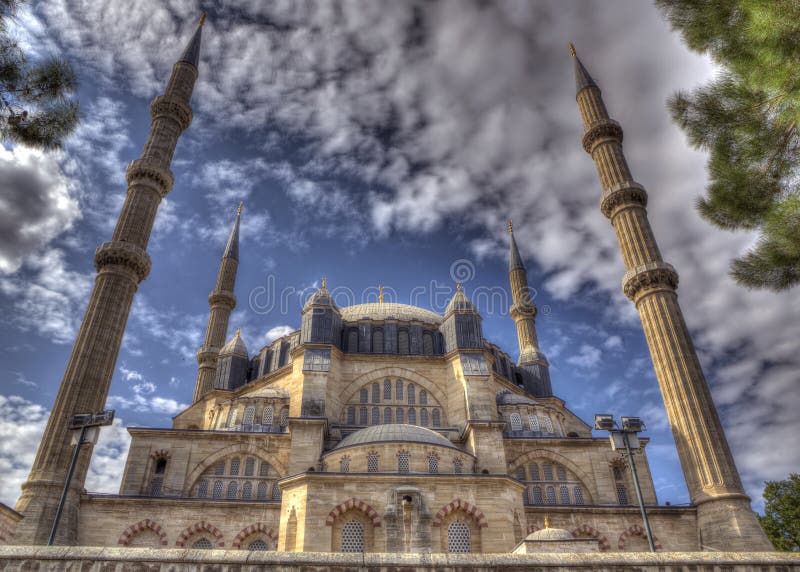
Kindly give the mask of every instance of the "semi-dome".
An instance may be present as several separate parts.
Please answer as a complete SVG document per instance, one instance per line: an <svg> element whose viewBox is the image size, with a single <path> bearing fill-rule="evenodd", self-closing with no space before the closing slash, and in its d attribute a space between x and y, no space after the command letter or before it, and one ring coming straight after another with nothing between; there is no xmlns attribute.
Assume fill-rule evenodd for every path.
<svg viewBox="0 0 800 572"><path fill-rule="evenodd" d="M327 288L324 279L322 285L306 302L303 307L304 311L312 306L329 306L333 308L337 308Z"/></svg>
<svg viewBox="0 0 800 572"><path fill-rule="evenodd" d="M474 305L464 292L459 282L456 292L445 310L445 316L453 312L477 312Z"/></svg>
<svg viewBox="0 0 800 572"><path fill-rule="evenodd" d="M533 399L505 390L497 394L496 399L496 403L498 406L507 405L538 405Z"/></svg>
<svg viewBox="0 0 800 572"><path fill-rule="evenodd" d="M437 324L442 323L442 316L429 310L406 304L388 302L370 303L361 304L345 307L341 309L341 315L343 320L353 322L357 321L363 318L367 318L375 320L384 320L388 318L393 318L402 321L419 321Z"/></svg>
<svg viewBox="0 0 800 572"><path fill-rule="evenodd" d="M246 358L248 357L248 351L246 346L241 337L240 330L237 330L235 337L225 344L221 350L219 355L231 355L242 356Z"/></svg>
<svg viewBox="0 0 800 572"><path fill-rule="evenodd" d="M574 541L575 537L568 531L560 528L543 528L528 535L525 540L528 541Z"/></svg>
<svg viewBox="0 0 800 572"><path fill-rule="evenodd" d="M405 424L382 424L368 427L357 431L349 435L337 444L336 449L382 442L397 442L420 443L455 448L449 440L433 430L418 426Z"/></svg>

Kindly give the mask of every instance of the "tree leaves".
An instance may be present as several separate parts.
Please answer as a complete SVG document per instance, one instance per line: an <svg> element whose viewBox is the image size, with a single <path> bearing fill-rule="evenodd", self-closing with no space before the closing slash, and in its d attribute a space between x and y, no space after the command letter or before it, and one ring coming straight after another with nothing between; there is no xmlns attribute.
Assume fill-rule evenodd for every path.
<svg viewBox="0 0 800 572"><path fill-rule="evenodd" d="M792 473L787 479L779 481L767 481L763 496L765 500L765 516L759 518L761 525L777 550L796 552L800 551L800 474Z"/></svg>

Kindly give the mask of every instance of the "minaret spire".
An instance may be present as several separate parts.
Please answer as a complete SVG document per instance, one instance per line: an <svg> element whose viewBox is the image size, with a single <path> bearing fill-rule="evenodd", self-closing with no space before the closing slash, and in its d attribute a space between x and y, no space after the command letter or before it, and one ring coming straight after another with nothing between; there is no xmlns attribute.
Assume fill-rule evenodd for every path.
<svg viewBox="0 0 800 572"><path fill-rule="evenodd" d="M509 277L512 295L513 303L510 309L510 314L516 325L520 352L518 363L522 371L525 388L528 392L538 396L547 396L552 394L549 372L549 365L543 353L539 349L535 323L535 318L537 311L527 280L527 274L514 236L512 220L508 220L508 228L510 245L509 264Z"/></svg>
<svg viewBox="0 0 800 572"><path fill-rule="evenodd" d="M208 298L210 309L209 319L203 346L197 351L198 371L193 402L197 402L213 389L220 349L225 345L229 319L232 311L236 305L234 290L238 265L239 243L239 234L242 205L240 202L237 212L223 255L215 288ZM237 337L241 334L237 329Z"/></svg>
<svg viewBox="0 0 800 572"><path fill-rule="evenodd" d="M183 55L174 66L165 93L155 98L150 108L152 120L150 131L140 158L129 163L126 174L128 187L122 209L111 240L96 249L94 260L97 277L41 442L29 476L15 509L25 516L18 526L14 540L17 544L43 544L47 542L74 449L68 424L73 415L98 412L104 408L132 302L139 283L149 274L151 263L146 251L158 206L174 185L170 167L175 147L182 132L190 125L192 118L190 101L198 73L200 33L198 28ZM79 494L83 489L93 446L83 446L71 483L55 544L77 544Z"/></svg>
<svg viewBox="0 0 800 572"><path fill-rule="evenodd" d="M678 275L673 267L662 259L646 212L647 194L643 186L633 180L622 149L622 129L608 114L599 88L579 60L575 57L577 100L584 126L583 147L593 158L602 184L601 211L610 221L616 233L627 272L623 279L623 291L634 303L641 319L692 503L697 506L697 520L702 548L712 550L753 551L773 549L760 526L746 496L677 298Z"/></svg>

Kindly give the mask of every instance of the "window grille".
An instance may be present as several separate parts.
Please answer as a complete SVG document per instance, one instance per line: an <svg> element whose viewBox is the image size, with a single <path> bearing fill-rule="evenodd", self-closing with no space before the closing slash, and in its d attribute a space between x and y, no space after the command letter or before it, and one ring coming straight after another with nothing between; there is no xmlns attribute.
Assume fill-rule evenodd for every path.
<svg viewBox="0 0 800 572"><path fill-rule="evenodd" d="M582 489L580 486L575 486L573 490L573 494L576 506L577 505L583 505L585 501L584 500Z"/></svg>
<svg viewBox="0 0 800 572"><path fill-rule="evenodd" d="M432 474L438 473L438 458L434 455L428 455L428 472Z"/></svg>
<svg viewBox="0 0 800 572"><path fill-rule="evenodd" d="M537 486L536 486L534 487L533 488L533 500L534 504L543 504L543 500L542 491L541 487Z"/></svg>
<svg viewBox="0 0 800 572"><path fill-rule="evenodd" d="M375 454L368 454L367 467L368 472L378 472L378 456Z"/></svg>
<svg viewBox="0 0 800 572"><path fill-rule="evenodd" d="M488 375L488 370L484 356L481 354L461 354L461 361L463 374L466 376L475 375Z"/></svg>
<svg viewBox="0 0 800 572"><path fill-rule="evenodd" d="M466 524L460 521L455 521L450 524L448 528L448 552L453 553L467 553L471 552L471 536L469 528Z"/></svg>
<svg viewBox="0 0 800 572"><path fill-rule="evenodd" d="M345 456L341 458L340 463L340 472L345 473L349 473L350 471L350 457L346 456Z"/></svg>
<svg viewBox="0 0 800 572"><path fill-rule="evenodd" d="M277 483L273 485L272 494L272 499L275 500L280 500L281 498L281 492L279 487Z"/></svg>
<svg viewBox="0 0 800 572"><path fill-rule="evenodd" d="M423 426L427 427L429 419L428 418L428 410L426 409L421 409L420 412L420 424Z"/></svg>
<svg viewBox="0 0 800 572"><path fill-rule="evenodd" d="M548 486L546 489L547 504L556 504L556 499L555 490L553 486Z"/></svg>
<svg viewBox="0 0 800 572"><path fill-rule="evenodd" d="M453 460L454 472L454 474L462 474L463 472L463 464L461 460L457 458Z"/></svg>
<svg viewBox="0 0 800 572"><path fill-rule="evenodd" d="M359 424L362 425L367 425L368 423L368 411L366 407L361 407L359 413Z"/></svg>
<svg viewBox="0 0 800 572"><path fill-rule="evenodd" d="M561 504L570 504L570 499L568 487L564 486L560 486L560 496Z"/></svg>
<svg viewBox="0 0 800 572"><path fill-rule="evenodd" d="M398 354L409 354L409 334L407 330L398 330Z"/></svg>
<svg viewBox="0 0 800 572"><path fill-rule="evenodd" d="M408 452L402 452L398 454L398 473L408 473L410 470L410 460Z"/></svg>
<svg viewBox="0 0 800 572"><path fill-rule="evenodd" d="M384 400L391 400L392 396L392 385L390 380L386 379L385 381L384 379L384 397L383 395Z"/></svg>
<svg viewBox="0 0 800 572"><path fill-rule="evenodd" d="M355 407L351 406L349 406L347 412L347 424L352 425L356 424L355 423L356 415L355 411Z"/></svg>
<svg viewBox="0 0 800 572"><path fill-rule="evenodd" d="M427 405L428 403L428 395L426 390L422 389L419 394L419 401L420 405Z"/></svg>
<svg viewBox="0 0 800 572"><path fill-rule="evenodd" d="M564 467L560 465L556 466L557 472L557 476L559 481L566 481L567 479L566 471Z"/></svg>
<svg viewBox="0 0 800 572"><path fill-rule="evenodd" d="M388 407L387 406L384 410L384 416L383 423L386 424L391 424L392 422L392 409Z"/></svg>
<svg viewBox="0 0 800 572"><path fill-rule="evenodd" d="M377 330L373 332L372 339L372 353L384 353L384 338L382 330Z"/></svg>
<svg viewBox="0 0 800 572"><path fill-rule="evenodd" d="M245 500L250 500L252 497L252 484L249 482L245 482L242 487L242 499Z"/></svg>
<svg viewBox="0 0 800 572"><path fill-rule="evenodd" d="M624 485L620 483L617 483L616 488L617 493L618 501L620 505L628 505L627 491Z"/></svg>
<svg viewBox="0 0 800 572"><path fill-rule="evenodd" d="M286 427L288 422L288 417L289 413L288 409L282 409L281 413L280 414L280 426L282 427Z"/></svg>
<svg viewBox="0 0 800 572"><path fill-rule="evenodd" d="M512 413L510 416L511 431L522 431L522 424L520 415L517 413Z"/></svg>
<svg viewBox="0 0 800 572"><path fill-rule="evenodd" d="M230 427L234 427L236 423L238 415L238 409L234 408L229 415L229 421L228 426Z"/></svg>
<svg viewBox="0 0 800 572"><path fill-rule="evenodd" d="M374 383L372 386L372 404L376 404L380 403L380 387L378 383Z"/></svg>
<svg viewBox="0 0 800 572"><path fill-rule="evenodd" d="M269 549L267 543L262 539L258 539L248 544L248 550L253 551L266 551Z"/></svg>
<svg viewBox="0 0 800 572"><path fill-rule="evenodd" d="M228 483L227 494L227 499L233 499L237 498L238 490L238 481L232 481Z"/></svg>
<svg viewBox="0 0 800 572"><path fill-rule="evenodd" d="M238 458L234 458L231 460L230 469L230 475L234 476L238 476L240 467L240 459Z"/></svg>
<svg viewBox="0 0 800 572"><path fill-rule="evenodd" d="M437 408L436 408L432 410L432 423L434 427L440 427L441 425L441 414L439 409Z"/></svg>
<svg viewBox="0 0 800 572"><path fill-rule="evenodd" d="M402 380L397 379L395 383L395 396L396 400L402 400L403 398L403 384Z"/></svg>
<svg viewBox="0 0 800 572"><path fill-rule="evenodd" d="M407 388L407 398L408 404L412 405L416 403L416 399L415 386L411 384L409 384Z"/></svg>
<svg viewBox="0 0 800 572"><path fill-rule="evenodd" d="M267 406L264 410L262 417L262 424L264 425L271 426L274 422L274 410L273 406Z"/></svg>
<svg viewBox="0 0 800 572"><path fill-rule="evenodd" d="M539 467L537 463L532 463L529 467L532 482L533 481L537 481L541 480L540 477Z"/></svg>
<svg viewBox="0 0 800 572"><path fill-rule="evenodd" d="M265 462L261 462L259 476L264 477L268 476L270 472L270 467L269 463Z"/></svg>
<svg viewBox="0 0 800 572"><path fill-rule="evenodd" d="M202 480L199 485L198 490L198 497L202 498L206 498L208 495L208 481L206 480Z"/></svg>
<svg viewBox="0 0 800 572"><path fill-rule="evenodd" d="M257 499L262 500L266 499L267 497L267 485L264 481L258 483L257 490Z"/></svg>
<svg viewBox="0 0 800 572"><path fill-rule="evenodd" d="M544 463L543 466L544 480L547 481L551 481L553 480L553 476L552 465L548 463Z"/></svg>
<svg viewBox="0 0 800 572"><path fill-rule="evenodd" d="M520 466L517 470L517 479L522 480L526 480L526 473L525 468L524 466Z"/></svg>
<svg viewBox="0 0 800 572"><path fill-rule="evenodd" d="M221 480L217 480L214 484L213 491L212 496L213 494L213 498L221 498L223 490L223 483Z"/></svg>
<svg viewBox="0 0 800 572"><path fill-rule="evenodd" d="M380 424L380 411L378 407L373 407L372 410L372 424L375 425Z"/></svg>
<svg viewBox="0 0 800 572"><path fill-rule="evenodd" d="M364 530L363 526L360 522L353 520L344 523L341 532L341 552L364 552Z"/></svg>
<svg viewBox="0 0 800 572"><path fill-rule="evenodd" d="M213 549L213 544L206 538L204 537L199 539L192 544L192 549Z"/></svg>
<svg viewBox="0 0 800 572"><path fill-rule="evenodd" d="M536 431L536 432L540 431L539 418L535 415L529 415L528 418L529 426L531 431Z"/></svg>
<svg viewBox="0 0 800 572"><path fill-rule="evenodd" d="M162 490L163 479L160 477L154 477L151 481L150 492L150 496L156 497L161 496Z"/></svg>
<svg viewBox="0 0 800 572"><path fill-rule="evenodd" d="M408 423L414 425L416 424L417 420L416 414L416 410L414 408L410 408L408 411Z"/></svg>
<svg viewBox="0 0 800 572"><path fill-rule="evenodd" d="M255 406L249 406L245 408L243 419L243 425L252 425L254 421L255 415Z"/></svg>
<svg viewBox="0 0 800 572"><path fill-rule="evenodd" d="M330 370L330 350L322 348L310 348L305 351L303 366L303 371L314 371L325 372Z"/></svg>
<svg viewBox="0 0 800 572"><path fill-rule="evenodd" d="M215 466L214 474L217 475L224 475L225 467L225 461L219 461Z"/></svg>
<svg viewBox="0 0 800 572"><path fill-rule="evenodd" d="M360 403L368 403L368 392L367 388L362 388L360 391Z"/></svg>
<svg viewBox="0 0 800 572"><path fill-rule="evenodd" d="M545 431L549 433L553 433L554 432L552 420L547 416L546 415L543 419L545 428Z"/></svg>
<svg viewBox="0 0 800 572"><path fill-rule="evenodd" d="M396 423L401 424L405 423L404 416L404 410L401 408L396 408L395 414L396 418Z"/></svg>
<svg viewBox="0 0 800 572"><path fill-rule="evenodd" d="M255 459L252 457L248 457L245 462L245 466L244 473L245 476L253 476L255 468Z"/></svg>
<svg viewBox="0 0 800 572"><path fill-rule="evenodd" d="M425 332L422 337L423 345L423 354L428 355L432 355L434 352L433 342L433 338L431 334L427 332Z"/></svg>

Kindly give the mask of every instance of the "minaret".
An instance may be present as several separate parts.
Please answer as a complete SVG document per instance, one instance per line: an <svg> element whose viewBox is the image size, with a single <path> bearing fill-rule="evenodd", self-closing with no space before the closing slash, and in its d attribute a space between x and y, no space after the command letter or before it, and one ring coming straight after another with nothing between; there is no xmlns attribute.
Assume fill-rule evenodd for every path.
<svg viewBox="0 0 800 572"><path fill-rule="evenodd" d="M627 271L622 282L623 291L634 303L639 313L692 502L696 506L701 548L734 551L773 550L749 505L749 499L745 493L677 299L678 274L671 265L663 261L647 217L647 194L644 188L633 180L623 153L621 126L608 115L598 87L570 46L574 61L578 104L584 125L583 146L594 160L603 189L600 204L601 211L610 220L618 239Z"/></svg>
<svg viewBox="0 0 800 572"><path fill-rule="evenodd" d="M515 322L517 331L520 354L518 365L521 371L525 388L528 392L541 397L552 395L549 373L549 364L544 355L539 349L535 325L535 318L537 311L527 280L527 274L514 237L512 220L508 220L508 230L510 238L509 275L513 303L510 309L510 315Z"/></svg>
<svg viewBox="0 0 800 572"><path fill-rule="evenodd" d="M238 265L239 233L242 204L238 208L236 218L228 239L223 255L215 288L209 296L210 315L203 345L197 352L198 372L193 402L197 402L206 394L213 389L214 382L216 375L218 354L225 342L230 314L236 305L236 299L234 295L234 289Z"/></svg>
<svg viewBox="0 0 800 572"><path fill-rule="evenodd" d="M146 249L158 207L173 185L173 176L170 167L174 150L181 134L191 124L192 112L189 103L197 77L202 25L202 18L188 45L174 67L165 93L155 98L151 106L151 128L140 159L129 163L126 174L128 185L126 197L111 241L101 245L95 252L96 281L28 480L22 485L23 493L15 508L24 515L13 541L19 544L46 544L73 453L68 421L74 414L100 412L104 407L131 305L138 285L148 275L151 265ZM83 447L73 478L56 539L56 544L75 544L77 540L79 493L83 489L93 446Z"/></svg>

